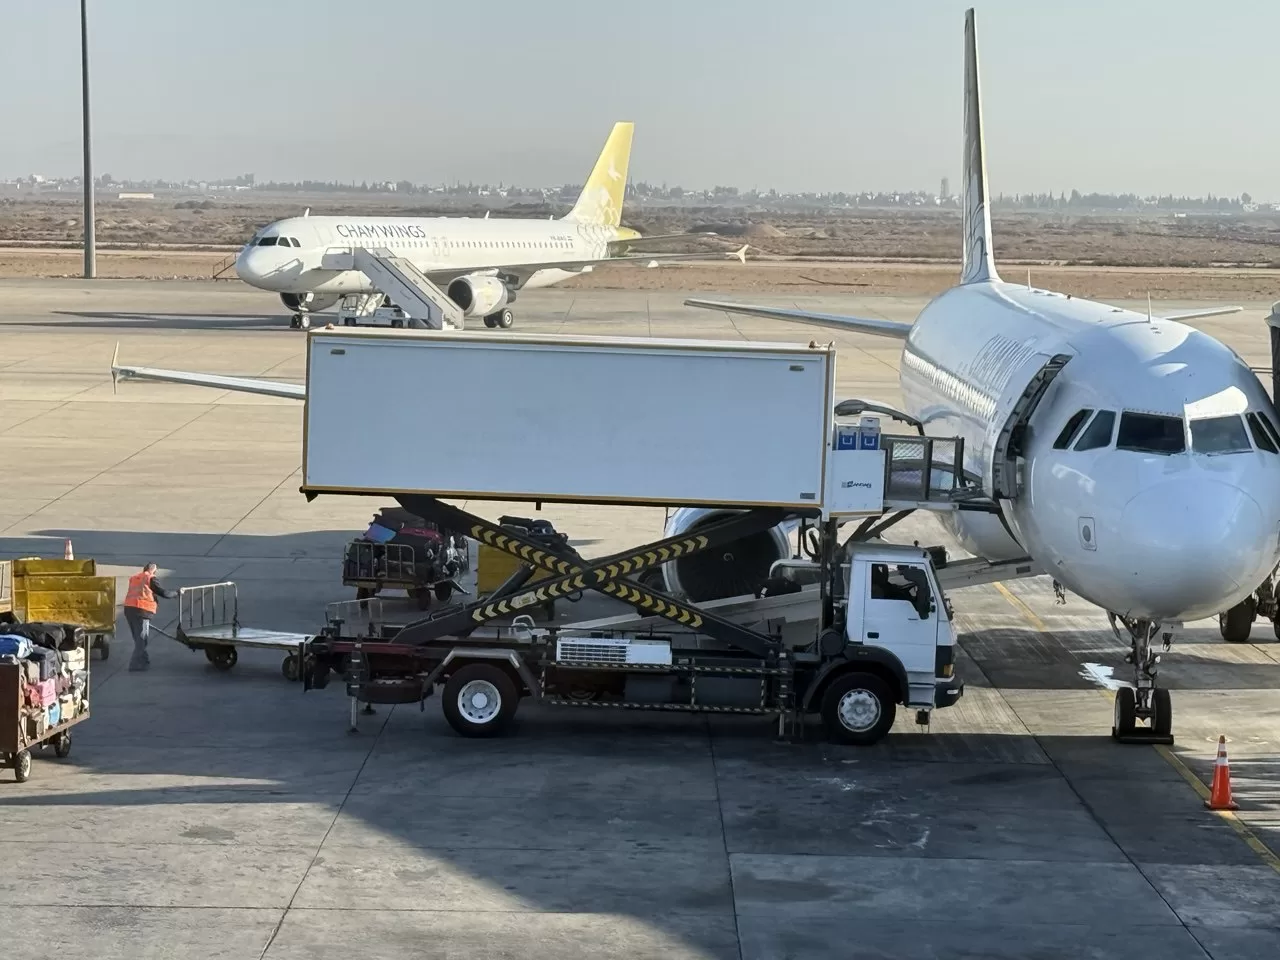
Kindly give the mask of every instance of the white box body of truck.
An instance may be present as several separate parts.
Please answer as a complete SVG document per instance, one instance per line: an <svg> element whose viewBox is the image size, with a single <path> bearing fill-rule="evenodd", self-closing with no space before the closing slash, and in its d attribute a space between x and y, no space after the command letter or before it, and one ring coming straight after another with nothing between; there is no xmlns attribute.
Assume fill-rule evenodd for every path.
<svg viewBox="0 0 1280 960"><path fill-rule="evenodd" d="M303 489L308 492L419 493L449 498L637 504L821 507L825 496L834 401L835 353L829 346L630 338L587 338L435 331L323 330L309 335Z"/></svg>

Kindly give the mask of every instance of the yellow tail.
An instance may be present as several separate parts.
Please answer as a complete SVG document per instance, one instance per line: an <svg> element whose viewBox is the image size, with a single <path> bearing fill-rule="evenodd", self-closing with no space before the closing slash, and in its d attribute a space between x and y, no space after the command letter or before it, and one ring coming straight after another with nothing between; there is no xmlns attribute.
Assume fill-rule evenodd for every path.
<svg viewBox="0 0 1280 960"><path fill-rule="evenodd" d="M614 126L598 159L576 203L565 219L586 223L616 227L620 224L634 127L632 122L618 122Z"/></svg>

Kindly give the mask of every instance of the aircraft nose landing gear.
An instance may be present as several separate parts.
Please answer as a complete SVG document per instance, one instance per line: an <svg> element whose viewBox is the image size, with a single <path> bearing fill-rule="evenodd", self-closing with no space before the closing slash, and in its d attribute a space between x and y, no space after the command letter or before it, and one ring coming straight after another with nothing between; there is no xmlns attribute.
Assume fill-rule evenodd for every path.
<svg viewBox="0 0 1280 960"><path fill-rule="evenodd" d="M1128 634L1131 648L1125 659L1133 668L1133 684L1116 690L1112 736L1116 741L1124 743L1172 744L1172 705L1169 689L1157 687L1157 670L1161 654L1156 652L1155 643L1158 637L1161 642L1161 652L1167 652L1171 647L1173 631L1156 621L1132 620L1109 613L1108 617L1117 639L1122 639L1119 624L1123 625Z"/></svg>

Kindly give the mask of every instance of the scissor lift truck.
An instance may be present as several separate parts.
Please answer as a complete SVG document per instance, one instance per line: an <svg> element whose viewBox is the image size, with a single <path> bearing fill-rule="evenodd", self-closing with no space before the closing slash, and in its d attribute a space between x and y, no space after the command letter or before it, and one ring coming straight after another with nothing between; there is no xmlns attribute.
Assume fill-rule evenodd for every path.
<svg viewBox="0 0 1280 960"><path fill-rule="evenodd" d="M726 545L781 521L786 512L766 509L746 512L688 537L668 539L600 559L584 560L575 554L554 552L476 517L469 517L473 537L522 558L523 567L492 596L401 627L383 627L377 635L353 638L324 633L306 646L307 688L327 686L330 671L345 670L355 728L358 703L420 703L442 685L442 709L449 724L464 737L488 737L506 732L523 697L556 706L778 716L780 733L795 732L806 716L819 715L831 741L871 745L886 735L901 704L925 724L933 711L956 703L964 685L954 674L955 629L927 549L865 541L838 543L839 520L823 524L823 568L837 575L823 577L810 640L790 646L777 633L724 618L638 583L637 578L656 563ZM539 628L519 611L584 588L598 590L662 617L668 628L636 632L566 627ZM466 515L439 500L406 499L406 507L458 523ZM551 571L553 579L525 587L535 568ZM493 628L483 624L516 614L512 625Z"/></svg>
<svg viewBox="0 0 1280 960"><path fill-rule="evenodd" d="M523 696L555 706L776 715L783 730L820 713L833 740L870 744L885 735L898 705L914 709L922 721L960 696L950 615L928 551L869 542L909 510L991 509L964 481L962 441L888 436L880 449L862 449L854 428L834 421L835 352L832 345L486 335L451 332L323 330L309 336L302 492L392 496L408 511L520 559L521 567L484 599L446 607L412 623L358 633L328 628L302 652L304 687L322 687L343 668L355 725L357 703L420 703L443 686L443 712L459 734L484 737L505 731ZM788 637L765 617L725 617L658 589L645 575L662 565L799 519L819 529L819 585L810 629ZM568 544L546 544L452 505L445 500L545 502L727 508L722 521L602 558L585 559ZM541 604L590 589L661 619L645 631L537 627L528 613ZM422 383L472 396L467 418L422 417L418 391ZM371 383L394 394L375 423L358 416L348 398ZM841 525L861 520L849 541L841 544Z"/></svg>

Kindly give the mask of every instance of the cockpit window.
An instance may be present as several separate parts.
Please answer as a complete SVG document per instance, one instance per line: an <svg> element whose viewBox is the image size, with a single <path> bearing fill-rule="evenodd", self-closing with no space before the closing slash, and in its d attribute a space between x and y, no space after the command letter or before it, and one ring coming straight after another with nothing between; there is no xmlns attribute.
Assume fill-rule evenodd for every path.
<svg viewBox="0 0 1280 960"><path fill-rule="evenodd" d="M1277 430L1274 420L1263 410L1259 410L1256 414L1258 420L1266 432L1277 446L1280 450L1280 431Z"/></svg>
<svg viewBox="0 0 1280 960"><path fill-rule="evenodd" d="M1280 452L1266 427L1262 423L1259 414L1251 412L1245 415L1255 443L1259 449L1273 453Z"/></svg>
<svg viewBox="0 0 1280 960"><path fill-rule="evenodd" d="M1126 412L1121 416L1116 448L1130 451L1170 455L1185 452L1186 446L1183 422L1180 417L1133 413Z"/></svg>
<svg viewBox="0 0 1280 960"><path fill-rule="evenodd" d="M1104 410L1099 412L1085 430L1075 447L1077 451L1091 450L1110 446L1115 420L1115 415L1113 411Z"/></svg>
<svg viewBox="0 0 1280 960"><path fill-rule="evenodd" d="M1239 415L1226 416L1191 420L1190 427L1192 450L1197 453L1214 454L1249 452L1252 448L1244 423Z"/></svg>
<svg viewBox="0 0 1280 960"><path fill-rule="evenodd" d="M1076 412L1066 423L1053 445L1055 449L1067 449L1075 438L1091 413L1091 409L1083 409Z"/></svg>
<svg viewBox="0 0 1280 960"><path fill-rule="evenodd" d="M278 237L274 235L261 238L258 242L258 246L275 246L277 243Z"/></svg>

